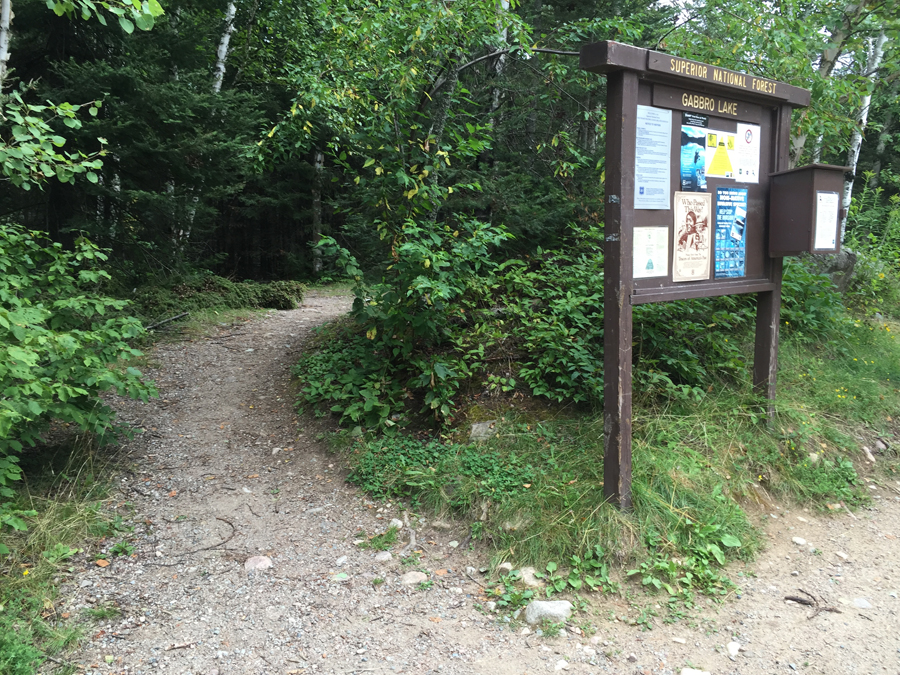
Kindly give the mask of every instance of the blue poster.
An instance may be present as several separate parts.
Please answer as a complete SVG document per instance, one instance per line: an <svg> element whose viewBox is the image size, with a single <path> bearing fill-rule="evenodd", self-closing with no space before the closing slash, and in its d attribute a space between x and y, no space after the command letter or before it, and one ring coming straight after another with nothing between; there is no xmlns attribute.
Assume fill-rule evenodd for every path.
<svg viewBox="0 0 900 675"><path fill-rule="evenodd" d="M706 128L684 125L681 129L680 190L686 192L706 192L707 187L705 174L706 158Z"/></svg>
<svg viewBox="0 0 900 675"><path fill-rule="evenodd" d="M715 278L745 277L745 252L748 192L746 188L728 187L716 187L715 220L716 224L715 245Z"/></svg>

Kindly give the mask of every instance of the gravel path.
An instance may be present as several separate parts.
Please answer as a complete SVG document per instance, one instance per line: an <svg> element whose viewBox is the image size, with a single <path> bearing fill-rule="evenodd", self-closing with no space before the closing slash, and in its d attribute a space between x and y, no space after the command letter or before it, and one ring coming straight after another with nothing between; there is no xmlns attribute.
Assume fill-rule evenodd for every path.
<svg viewBox="0 0 900 675"><path fill-rule="evenodd" d="M405 566L398 554L406 540L399 542L390 558L354 544L366 533L382 532L401 512L397 506L374 503L344 482L341 467L316 439L319 429L294 414L289 368L296 362L313 327L347 312L349 298L311 295L302 308L225 328L205 340L157 345L151 356L161 397L146 404L119 400L120 418L148 430L126 446L130 469L121 475L119 510L136 529L121 536L135 542L134 556L111 557L106 568L82 559L61 592L68 613L116 605L122 614L97 623L82 650L71 658L89 673L169 673L176 675L376 673L515 674L555 672L669 675L689 666L716 674L750 675L801 671L839 674L900 672L898 540L897 484L873 484L875 508L839 518L769 508L777 517L761 513L771 546L740 574L741 593L720 606L702 602L697 616L644 633L633 622L648 599L634 591L595 600L574 618L573 630L553 638L539 637L480 609L487 580L473 569L485 564L479 553L450 545L464 540L465 528L441 522L415 523L421 561ZM800 587L839 612L821 611L784 600L784 595L800 595ZM402 583L410 571L420 571L425 582ZM741 646L735 657L727 652L730 641ZM809 540L803 547L793 542L794 536Z"/></svg>

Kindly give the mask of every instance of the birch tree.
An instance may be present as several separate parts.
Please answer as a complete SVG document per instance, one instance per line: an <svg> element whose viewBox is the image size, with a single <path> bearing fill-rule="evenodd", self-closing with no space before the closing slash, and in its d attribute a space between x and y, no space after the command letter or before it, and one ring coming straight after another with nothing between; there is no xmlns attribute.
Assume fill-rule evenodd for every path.
<svg viewBox="0 0 900 675"><path fill-rule="evenodd" d="M854 183L860 151L868 119L872 96L872 91L875 86L877 73L882 63L887 39L886 33L883 29L877 37L868 41L863 80L867 81L867 88L856 114L856 124L852 132L847 159L848 172L849 176L845 181L842 201L843 215L841 222L841 242L844 238Z"/></svg>

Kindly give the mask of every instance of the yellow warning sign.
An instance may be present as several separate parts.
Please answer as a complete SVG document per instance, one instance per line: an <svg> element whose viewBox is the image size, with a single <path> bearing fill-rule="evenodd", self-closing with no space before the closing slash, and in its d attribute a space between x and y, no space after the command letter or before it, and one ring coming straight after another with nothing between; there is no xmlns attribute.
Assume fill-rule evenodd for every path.
<svg viewBox="0 0 900 675"><path fill-rule="evenodd" d="M706 176L713 177L734 178L732 155L735 150L735 135L730 133L716 132L707 134L706 163Z"/></svg>

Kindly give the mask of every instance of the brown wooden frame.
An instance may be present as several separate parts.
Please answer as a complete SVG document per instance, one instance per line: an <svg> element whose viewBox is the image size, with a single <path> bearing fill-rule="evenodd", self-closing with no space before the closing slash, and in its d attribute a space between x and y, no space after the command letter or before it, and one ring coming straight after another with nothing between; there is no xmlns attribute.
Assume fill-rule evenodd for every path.
<svg viewBox="0 0 900 675"><path fill-rule="evenodd" d="M768 174L788 169L791 110L809 105L810 93L798 87L611 41L588 44L580 52L580 68L607 76L607 93L604 316L604 492L606 499L626 510L631 509L632 439L632 307L640 303L744 293L757 293L756 335L753 374L753 386L771 402L775 396L783 258L768 256ZM682 104L675 93L684 90L719 98L734 121L761 124L761 151L759 183L752 186L756 217L764 225L753 241L753 273L749 278L719 279L676 284L669 279L633 279L633 230L636 224L670 224L672 211L634 210L636 116L638 103L667 109L696 111ZM751 253L748 241L748 266Z"/></svg>

